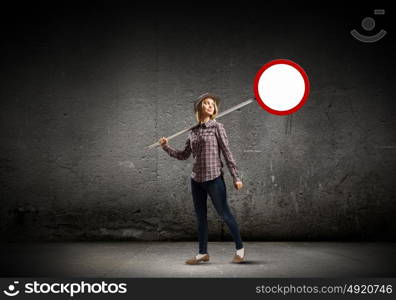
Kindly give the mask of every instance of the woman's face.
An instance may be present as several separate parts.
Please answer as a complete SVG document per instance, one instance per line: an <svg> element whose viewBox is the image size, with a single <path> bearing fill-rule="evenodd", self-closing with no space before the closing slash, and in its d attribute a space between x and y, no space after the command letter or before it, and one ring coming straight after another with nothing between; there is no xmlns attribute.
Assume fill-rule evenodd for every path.
<svg viewBox="0 0 396 300"><path fill-rule="evenodd" d="M213 115L214 111L214 100L211 98L207 98L202 101L202 112L204 117Z"/></svg>

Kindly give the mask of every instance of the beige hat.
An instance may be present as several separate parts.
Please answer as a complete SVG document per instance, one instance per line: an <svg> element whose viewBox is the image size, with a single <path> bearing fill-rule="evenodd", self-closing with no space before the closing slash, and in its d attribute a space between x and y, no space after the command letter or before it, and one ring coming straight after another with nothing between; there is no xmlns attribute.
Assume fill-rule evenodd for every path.
<svg viewBox="0 0 396 300"><path fill-rule="evenodd" d="M200 96L195 100L194 101L194 111L196 114L199 104L205 99L210 98L214 100L217 106L218 107L220 103L220 98L217 96L211 93L206 93Z"/></svg>

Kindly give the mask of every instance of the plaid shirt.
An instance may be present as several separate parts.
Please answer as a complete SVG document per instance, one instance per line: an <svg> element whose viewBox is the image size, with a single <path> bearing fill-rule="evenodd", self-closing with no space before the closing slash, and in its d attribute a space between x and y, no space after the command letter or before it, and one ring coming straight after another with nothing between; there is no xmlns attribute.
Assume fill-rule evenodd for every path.
<svg viewBox="0 0 396 300"><path fill-rule="evenodd" d="M203 182L214 179L223 174L223 163L220 156L220 148L227 163L228 168L230 172L234 182L240 181L236 167L236 163L230 150L227 136L223 124L219 123L215 120L209 120L207 123L198 124L190 130L185 145L184 150L178 150L166 145L162 147L170 156L182 160L187 160L191 154L195 160L193 166L191 177L198 182Z"/></svg>

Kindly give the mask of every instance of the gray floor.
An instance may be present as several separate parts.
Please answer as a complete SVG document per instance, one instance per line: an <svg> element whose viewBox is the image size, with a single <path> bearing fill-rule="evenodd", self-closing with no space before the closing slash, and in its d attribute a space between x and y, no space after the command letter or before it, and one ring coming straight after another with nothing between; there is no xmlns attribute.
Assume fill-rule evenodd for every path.
<svg viewBox="0 0 396 300"><path fill-rule="evenodd" d="M246 264L234 264L230 263L234 253L234 244L230 242L209 242L210 262L195 266L186 265L184 261L196 254L197 242L63 242L61 243L35 243L25 244L19 243L1 244L1 277L54 277L58 276L69 277L395 277L396 273L395 261L396 243L386 243L372 242L368 243L340 242L244 242L247 260Z"/></svg>

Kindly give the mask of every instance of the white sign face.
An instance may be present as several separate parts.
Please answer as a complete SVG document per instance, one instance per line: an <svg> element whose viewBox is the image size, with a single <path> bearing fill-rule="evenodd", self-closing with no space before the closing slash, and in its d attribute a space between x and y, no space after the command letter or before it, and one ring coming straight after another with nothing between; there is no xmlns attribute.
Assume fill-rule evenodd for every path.
<svg viewBox="0 0 396 300"><path fill-rule="evenodd" d="M279 115L285 115L293 113L302 107L306 101L309 93L310 87L308 78L304 70L297 64L289 60L280 59L269 62L260 69L256 76L254 86L254 90L258 103L266 110L271 113Z"/></svg>

